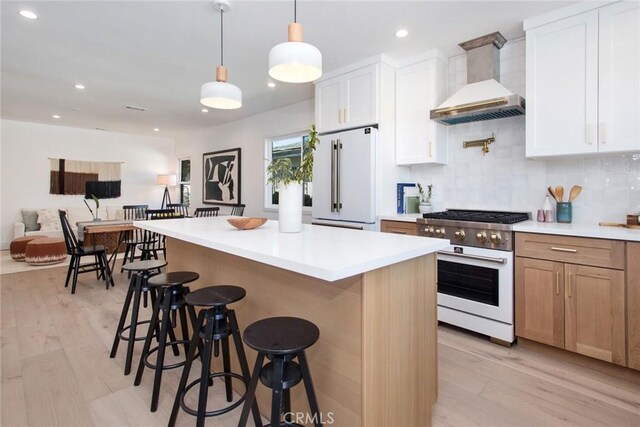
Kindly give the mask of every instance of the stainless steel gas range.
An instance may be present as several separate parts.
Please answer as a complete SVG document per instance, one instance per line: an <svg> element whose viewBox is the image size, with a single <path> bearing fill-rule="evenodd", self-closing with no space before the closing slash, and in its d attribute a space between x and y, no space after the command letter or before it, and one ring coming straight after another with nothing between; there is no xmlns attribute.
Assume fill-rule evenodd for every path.
<svg viewBox="0 0 640 427"><path fill-rule="evenodd" d="M515 340L514 327L514 280L513 237L512 224L531 219L529 213L464 210L446 210L446 211L424 214L424 218L417 218L419 235L449 239L452 246L438 252L438 320L486 335L502 343L511 343Z"/></svg>

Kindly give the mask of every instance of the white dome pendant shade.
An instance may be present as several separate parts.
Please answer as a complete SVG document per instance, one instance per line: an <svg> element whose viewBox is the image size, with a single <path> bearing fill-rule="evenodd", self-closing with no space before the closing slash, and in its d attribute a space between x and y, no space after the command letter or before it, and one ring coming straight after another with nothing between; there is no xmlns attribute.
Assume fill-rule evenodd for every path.
<svg viewBox="0 0 640 427"><path fill-rule="evenodd" d="M276 80L292 83L301 83L314 81L322 76L322 56L320 51L314 46L310 44L302 42L303 38L303 29L301 24L295 22L288 25L288 42L279 44L272 48L269 54L269 75Z"/></svg>
<svg viewBox="0 0 640 427"><path fill-rule="evenodd" d="M200 102L205 106L218 109L236 109L242 107L242 93L240 88L232 84L226 82L227 78L227 68L219 65L216 69L216 81L204 83L201 87L200 94Z"/></svg>
<svg viewBox="0 0 640 427"><path fill-rule="evenodd" d="M214 7L220 13L221 19L221 56L220 65L216 69L216 81L204 83L201 87L200 94L200 103L208 107L218 109L239 109L242 105L242 93L240 88L227 82L227 70L223 63L223 18L224 12L230 11L230 5L228 0L217 0L213 2Z"/></svg>

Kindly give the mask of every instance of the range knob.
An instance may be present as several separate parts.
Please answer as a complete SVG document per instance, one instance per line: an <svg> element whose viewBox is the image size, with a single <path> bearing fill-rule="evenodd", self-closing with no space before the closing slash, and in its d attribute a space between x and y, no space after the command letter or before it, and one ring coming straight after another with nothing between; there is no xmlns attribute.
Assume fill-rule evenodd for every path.
<svg viewBox="0 0 640 427"><path fill-rule="evenodd" d="M438 228L440 229L436 229L435 232L436 237L444 237L445 233L445 229L443 228Z"/></svg>
<svg viewBox="0 0 640 427"><path fill-rule="evenodd" d="M456 239L461 241L464 240L465 236L465 232L463 230L459 230L454 233L454 236Z"/></svg>
<svg viewBox="0 0 640 427"><path fill-rule="evenodd" d="M490 237L490 242L493 244L500 244L502 241L502 237L498 234L491 234Z"/></svg>
<svg viewBox="0 0 640 427"><path fill-rule="evenodd" d="M487 241L487 237L485 233L483 232L481 233L477 233L476 235L476 239L481 243L483 243Z"/></svg>
<svg viewBox="0 0 640 427"><path fill-rule="evenodd" d="M423 230L426 236L432 236L434 232L434 228L432 227L424 227L424 229Z"/></svg>

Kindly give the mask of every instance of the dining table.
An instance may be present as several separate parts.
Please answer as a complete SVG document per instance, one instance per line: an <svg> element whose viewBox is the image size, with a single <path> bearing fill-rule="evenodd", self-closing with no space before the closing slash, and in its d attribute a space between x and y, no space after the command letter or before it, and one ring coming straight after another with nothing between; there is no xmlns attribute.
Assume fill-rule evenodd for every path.
<svg viewBox="0 0 640 427"><path fill-rule="evenodd" d="M88 243L92 245L97 245L100 237L102 237L102 241L109 254L108 260L111 271L114 271L115 262L118 250L125 240L129 232L138 228L133 225L133 221L121 220L105 220L103 221L87 221L77 222L78 232L78 240L82 241L85 245Z"/></svg>

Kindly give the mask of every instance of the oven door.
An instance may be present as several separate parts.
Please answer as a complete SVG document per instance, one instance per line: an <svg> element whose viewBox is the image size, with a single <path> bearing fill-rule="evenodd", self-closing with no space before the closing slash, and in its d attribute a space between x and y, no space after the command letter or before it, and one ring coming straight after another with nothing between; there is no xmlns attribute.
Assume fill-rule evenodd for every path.
<svg viewBox="0 0 640 427"><path fill-rule="evenodd" d="M513 324L514 285L513 280L513 252L502 251L480 248L452 246L438 253L438 305L509 324Z"/></svg>

